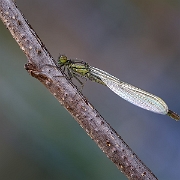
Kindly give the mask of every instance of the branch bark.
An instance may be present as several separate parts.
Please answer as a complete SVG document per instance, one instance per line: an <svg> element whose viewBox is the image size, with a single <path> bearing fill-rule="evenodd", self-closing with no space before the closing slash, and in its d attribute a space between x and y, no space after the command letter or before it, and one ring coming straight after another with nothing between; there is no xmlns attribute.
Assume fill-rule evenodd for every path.
<svg viewBox="0 0 180 180"><path fill-rule="evenodd" d="M96 143L99 147L107 156L129 179L134 180L148 179L152 180L157 179L153 173L142 162L137 156L116 132L103 118L97 111L88 101L66 77L60 71L55 68L55 64L53 59L38 36L27 21L23 16L16 6L12 0L0 0L0 17L5 25L9 30L13 37L19 45L22 50L28 58L28 64L25 65L26 70L34 77L38 79L42 83L46 86L46 87L67 110L74 118L86 132ZM63 76L62 78L58 78L58 76ZM48 67L47 64L53 65Z"/></svg>

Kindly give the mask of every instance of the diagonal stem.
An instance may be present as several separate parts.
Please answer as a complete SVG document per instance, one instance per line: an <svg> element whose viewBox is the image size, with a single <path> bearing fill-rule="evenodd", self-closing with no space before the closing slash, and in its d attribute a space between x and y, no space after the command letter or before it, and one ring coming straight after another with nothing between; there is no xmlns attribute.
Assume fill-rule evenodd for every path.
<svg viewBox="0 0 180 180"><path fill-rule="evenodd" d="M28 59L28 64L25 65L26 70L34 77L38 79L42 83L46 86L46 87L67 110L74 118L86 132L96 143L99 147L107 156L118 168L122 172L130 179L138 180L143 179L157 179L153 173L142 162L137 156L123 140L116 132L103 118L81 93L77 91L76 87L66 78L56 78L63 75L59 70L55 70L54 66L55 66L54 60L38 36L18 9L12 0L0 0L0 17L3 22L8 29L27 57ZM53 66L44 66L48 64Z"/></svg>

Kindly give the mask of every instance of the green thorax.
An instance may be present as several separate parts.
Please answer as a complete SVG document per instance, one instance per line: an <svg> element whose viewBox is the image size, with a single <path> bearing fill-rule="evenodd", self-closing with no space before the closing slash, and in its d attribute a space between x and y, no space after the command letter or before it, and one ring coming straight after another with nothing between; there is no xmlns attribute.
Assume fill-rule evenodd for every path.
<svg viewBox="0 0 180 180"><path fill-rule="evenodd" d="M78 76L85 77L92 81L105 85L105 83L99 78L101 77L96 76L91 73L91 69L88 63L82 61L76 60L68 60L66 56L65 55L61 55L58 60L58 65L60 68L63 67L67 68L67 69L73 78L73 76Z"/></svg>

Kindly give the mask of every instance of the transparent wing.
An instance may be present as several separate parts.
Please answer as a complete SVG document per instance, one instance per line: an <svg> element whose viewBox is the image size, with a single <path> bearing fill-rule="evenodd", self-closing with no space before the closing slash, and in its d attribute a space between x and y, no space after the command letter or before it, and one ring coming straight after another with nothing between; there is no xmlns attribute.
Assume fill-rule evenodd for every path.
<svg viewBox="0 0 180 180"><path fill-rule="evenodd" d="M90 65L91 74L92 74L99 77L112 91L127 101L133 104L142 108L156 113L163 114L167 114L169 110L168 111L168 107L164 101L160 98L152 94L133 86L127 83L121 81L115 77L106 72L94 67L91 67Z"/></svg>

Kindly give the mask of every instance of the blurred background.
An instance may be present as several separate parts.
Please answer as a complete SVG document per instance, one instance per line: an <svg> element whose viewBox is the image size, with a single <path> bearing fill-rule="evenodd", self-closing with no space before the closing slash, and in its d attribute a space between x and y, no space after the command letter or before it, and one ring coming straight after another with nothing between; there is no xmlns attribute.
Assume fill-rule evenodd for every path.
<svg viewBox="0 0 180 180"><path fill-rule="evenodd" d="M144 0L38 0L27 1L23 0L16 0L17 5L55 59L62 53L72 59L78 58L87 62L91 65L106 71L124 81L139 87L160 97L166 102L171 110L180 113L180 15L180 0L154 0L150 1ZM0 23L0 151L0 179L7 180L11 179L16 180L26 179L41 180L57 180L61 179L66 180L78 179L91 180L127 179L103 153L69 114L47 90L43 85L29 75L23 67L27 59L1 21ZM120 135L139 157L152 171L160 179L167 180L171 179L180 180L180 123L173 120L167 116L160 115L144 110L124 101L106 87L99 84L87 81L83 90L84 95Z"/></svg>

